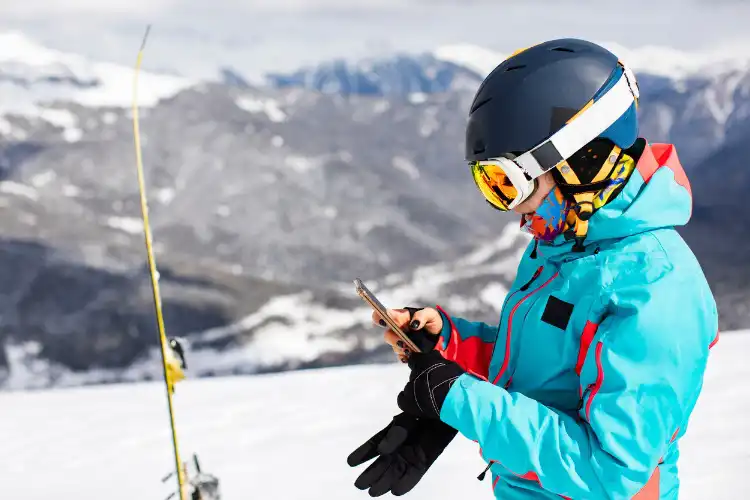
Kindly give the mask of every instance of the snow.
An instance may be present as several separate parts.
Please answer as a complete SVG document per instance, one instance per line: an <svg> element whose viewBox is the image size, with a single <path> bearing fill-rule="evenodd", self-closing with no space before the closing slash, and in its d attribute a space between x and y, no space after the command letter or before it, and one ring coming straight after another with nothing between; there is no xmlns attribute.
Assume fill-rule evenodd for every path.
<svg viewBox="0 0 750 500"><path fill-rule="evenodd" d="M517 227L513 224L509 224L504 227L502 232L498 238L478 248L463 258L461 264L468 267L491 263L496 258L496 254L510 248L515 241L519 239L530 241L531 237L525 233L519 232Z"/></svg>
<svg viewBox="0 0 750 500"><path fill-rule="evenodd" d="M63 129L63 137L66 141L71 143L79 141L83 135L83 131L78 126L78 120L76 116L68 110L63 109L45 108L39 108L39 117L58 128Z"/></svg>
<svg viewBox="0 0 750 500"><path fill-rule="evenodd" d="M43 172L39 173L31 177L31 183L35 188L40 188L46 185L55 180L57 176L55 172L50 170Z"/></svg>
<svg viewBox="0 0 750 500"><path fill-rule="evenodd" d="M156 190L156 198L160 203L164 205L168 205L173 200L176 195L176 190L171 187L165 187Z"/></svg>
<svg viewBox="0 0 750 500"><path fill-rule="evenodd" d="M141 219L130 217L125 217L111 216L107 218L106 224L110 227L121 230L127 233L135 235L142 234L143 232L143 223Z"/></svg>
<svg viewBox="0 0 750 500"><path fill-rule="evenodd" d="M81 190L79 187L69 184L67 184L62 187L62 191L65 197L74 197L78 196L81 192Z"/></svg>
<svg viewBox="0 0 750 500"><path fill-rule="evenodd" d="M384 99L381 99L376 102L373 110L375 114L380 114L384 113L389 110L391 106L390 102Z"/></svg>
<svg viewBox="0 0 750 500"><path fill-rule="evenodd" d="M323 163L319 160L318 160L301 156L290 155L285 158L284 163L296 172L300 173L304 173L319 167Z"/></svg>
<svg viewBox="0 0 750 500"><path fill-rule="evenodd" d="M408 159L401 156L397 156L392 159L392 166L397 169L403 172L412 179L418 179L420 174L418 168Z"/></svg>
<svg viewBox="0 0 750 500"><path fill-rule="evenodd" d="M436 117L440 109L436 106L429 106L424 112L420 120L419 132L422 137L428 137L438 130L440 127L440 123Z"/></svg>
<svg viewBox="0 0 750 500"><path fill-rule="evenodd" d="M116 122L118 118L117 114L113 112L107 112L102 115L102 119L105 124L112 124Z"/></svg>
<svg viewBox="0 0 750 500"><path fill-rule="evenodd" d="M91 61L80 55L56 51L43 46L19 32L0 33L0 75L7 77L0 85L0 114L8 112L34 116L49 115L40 105L55 101L70 101L87 106L105 107L126 107L131 105L134 68L112 63ZM141 71L139 78L139 102L141 106L152 106L159 100L171 96L193 84L192 80L177 76ZM77 135L74 128L66 128L66 140L74 141ZM137 47L135 45L133 60L134 64Z"/></svg>
<svg viewBox="0 0 750 500"><path fill-rule="evenodd" d="M0 136L8 136L12 133L13 128L9 121L8 122L6 118L0 117Z"/></svg>
<svg viewBox="0 0 750 500"><path fill-rule="evenodd" d="M281 108L279 104L276 100L265 98L260 98L249 96L241 96L236 99L235 103L239 108L252 114L259 113L265 113L270 120L277 123L286 121L287 116Z"/></svg>
<svg viewBox="0 0 750 500"><path fill-rule="evenodd" d="M34 201L38 200L38 192L33 188L23 184L12 181L4 180L0 182L0 193L22 196Z"/></svg>
<svg viewBox="0 0 750 500"><path fill-rule="evenodd" d="M219 340L254 328L252 338L245 344L227 351L218 352L207 349L196 352L191 365L196 371L242 369L251 370L259 366L266 366L288 362L305 362L312 361L327 353L336 352L346 352L357 346L358 341L355 337L338 338L329 334L333 330L349 328L361 324L364 318L369 319L371 310L364 305L360 310L341 310L324 307L313 303L308 293L274 297L256 312L233 324L204 331L188 337L199 338L202 342Z"/></svg>
<svg viewBox="0 0 750 500"><path fill-rule="evenodd" d="M507 296L508 292L507 288L498 283L491 283L484 288L479 294L479 298L484 302L495 307L499 313L505 298Z"/></svg>
<svg viewBox="0 0 750 500"><path fill-rule="evenodd" d="M370 498L351 485L363 468L351 469L345 464L347 454L387 423L396 411L395 396L406 379L406 369L399 364L304 371L278 375L188 380L177 385L175 411L183 460L198 452L204 470L220 477L223 498L272 498L276 500L345 500ZM59 498L125 500L167 497L174 483L161 484L161 478L172 469L171 443L162 382L33 392L0 393L0 443L4 444L0 459L5 497L32 500ZM745 420L750 406L750 369L746 362L750 331L723 334L720 342L713 350L702 394L685 438L681 442L681 500L736 500L746 494L746 473L750 468L750 431ZM459 436L410 494L409 499L491 499L490 481L479 482L475 478L483 467L476 444Z"/></svg>

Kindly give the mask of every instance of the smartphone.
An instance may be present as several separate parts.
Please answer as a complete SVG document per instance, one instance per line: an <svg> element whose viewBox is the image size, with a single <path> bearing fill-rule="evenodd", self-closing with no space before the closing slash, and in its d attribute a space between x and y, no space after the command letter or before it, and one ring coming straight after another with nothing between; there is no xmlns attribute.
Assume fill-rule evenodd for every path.
<svg viewBox="0 0 750 500"><path fill-rule="evenodd" d="M383 305L358 277L354 282L357 294L377 312L378 312L390 328L404 343L411 352L422 352L399 326L394 321L388 314L386 309Z"/></svg>

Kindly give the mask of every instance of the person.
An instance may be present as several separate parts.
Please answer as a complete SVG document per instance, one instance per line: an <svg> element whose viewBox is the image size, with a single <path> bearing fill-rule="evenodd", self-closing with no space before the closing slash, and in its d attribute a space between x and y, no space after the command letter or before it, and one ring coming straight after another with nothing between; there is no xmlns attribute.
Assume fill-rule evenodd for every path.
<svg viewBox="0 0 750 500"><path fill-rule="evenodd" d="M402 495L414 488L457 433L476 442L491 474L494 496L504 499L677 499L679 487L678 468L679 446L699 395L710 349L718 339L718 308L698 261L675 229L691 218L691 188L673 145L649 143L638 135L639 87L632 72L611 51L582 39L551 40L517 52L499 65L481 84L473 101L466 130L466 156L476 185L492 208L521 214L521 227L533 236L520 262L497 325L467 321L439 307L392 309L389 314L422 344L419 352L409 353L390 329L384 338L410 368L410 378L396 399L402 413L347 458L353 468L373 460L354 484L372 495Z"/></svg>

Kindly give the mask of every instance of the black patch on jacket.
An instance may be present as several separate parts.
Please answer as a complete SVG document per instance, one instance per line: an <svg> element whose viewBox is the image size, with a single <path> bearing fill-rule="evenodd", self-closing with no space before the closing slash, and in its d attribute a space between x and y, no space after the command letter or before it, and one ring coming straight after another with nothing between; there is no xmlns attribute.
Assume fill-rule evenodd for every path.
<svg viewBox="0 0 750 500"><path fill-rule="evenodd" d="M542 321L563 330L566 329L573 312L574 304L563 301L553 296L549 296L545 309L542 316Z"/></svg>

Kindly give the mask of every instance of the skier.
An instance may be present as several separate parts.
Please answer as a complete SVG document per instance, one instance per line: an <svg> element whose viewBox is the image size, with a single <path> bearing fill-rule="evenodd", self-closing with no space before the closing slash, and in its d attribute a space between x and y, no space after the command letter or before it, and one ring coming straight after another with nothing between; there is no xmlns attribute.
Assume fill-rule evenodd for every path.
<svg viewBox="0 0 750 500"><path fill-rule="evenodd" d="M410 378L396 400L403 413L349 456L348 463L354 467L375 459L354 483L374 496L404 494L414 487L458 432L476 442L491 474L494 496L504 499L677 499L679 483L677 469L679 445L699 394L710 348L718 341L718 317L714 299L699 264L674 227L687 224L691 213L691 188L672 145L651 144L638 136L637 115L639 92L633 73L608 50L581 39L553 40L519 51L502 63L483 81L472 104L466 132L466 157L479 190L494 209L521 213L521 227L533 235L504 303L498 326L453 317L440 307L388 311L420 344L421 353L409 353L389 329L384 337L410 368ZM386 326L377 313L372 320Z"/></svg>

